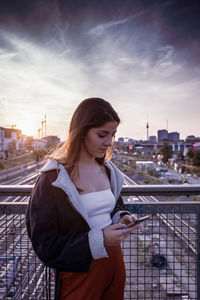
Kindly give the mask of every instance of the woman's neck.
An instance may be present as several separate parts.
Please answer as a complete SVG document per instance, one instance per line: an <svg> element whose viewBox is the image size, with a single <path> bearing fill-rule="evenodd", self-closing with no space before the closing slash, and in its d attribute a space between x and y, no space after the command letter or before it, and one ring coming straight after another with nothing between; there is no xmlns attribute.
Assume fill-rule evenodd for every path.
<svg viewBox="0 0 200 300"><path fill-rule="evenodd" d="M97 164L97 161L95 160L90 161L92 160L79 160L78 165L80 167L82 167L91 166L91 167Z"/></svg>
<svg viewBox="0 0 200 300"><path fill-rule="evenodd" d="M89 156L87 152L86 154L86 152L82 150L80 153L78 165L81 167L82 166L92 166L96 164L97 164L95 157Z"/></svg>

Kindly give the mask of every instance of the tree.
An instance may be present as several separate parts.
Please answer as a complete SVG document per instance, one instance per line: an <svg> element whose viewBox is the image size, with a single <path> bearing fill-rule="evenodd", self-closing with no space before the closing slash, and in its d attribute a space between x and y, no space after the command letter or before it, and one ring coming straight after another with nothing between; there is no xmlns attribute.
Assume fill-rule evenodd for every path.
<svg viewBox="0 0 200 300"><path fill-rule="evenodd" d="M161 147L159 151L160 152L158 153L162 155L162 161L165 163L167 163L169 158L171 158L173 153L172 146L166 143L164 143Z"/></svg>
<svg viewBox="0 0 200 300"><path fill-rule="evenodd" d="M179 161L183 161L184 159L183 151L179 151L178 154L178 159Z"/></svg>
<svg viewBox="0 0 200 300"><path fill-rule="evenodd" d="M186 157L186 161L188 161L191 165L193 162L194 154L192 150L191 151L191 147L186 155L187 159Z"/></svg>
<svg viewBox="0 0 200 300"><path fill-rule="evenodd" d="M193 165L198 166L200 166L200 151L198 151L194 153L193 161Z"/></svg>

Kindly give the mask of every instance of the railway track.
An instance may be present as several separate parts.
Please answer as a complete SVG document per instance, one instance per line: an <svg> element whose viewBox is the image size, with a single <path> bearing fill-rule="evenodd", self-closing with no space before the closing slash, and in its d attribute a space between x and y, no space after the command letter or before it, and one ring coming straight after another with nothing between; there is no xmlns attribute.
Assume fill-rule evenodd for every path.
<svg viewBox="0 0 200 300"><path fill-rule="evenodd" d="M192 300L196 300L196 269L195 265L197 256L197 231L188 221L184 216L176 214L170 214L155 214L152 218L152 227L151 229L152 235L151 250L155 255L151 257L157 257L159 264L163 262L160 258L166 258L167 262L165 276L158 275L157 284L162 287L163 292L165 290L166 295L177 297L180 297L177 299ZM138 201L144 203L161 202L153 196L144 197L146 196L137 196L139 197L128 198L128 203L138 203ZM148 246L145 250L146 238L144 234L142 239L138 234L139 244L143 243L142 250L143 251L148 251L143 254L148 256L149 251ZM138 184L125 175L125 185L135 185ZM158 234L153 234L156 227L159 227ZM161 230L161 228L165 228L165 230ZM190 248L191 252L187 252ZM153 239L156 235L156 240ZM151 267L149 272L152 272ZM156 224L155 217L158 224ZM137 299L138 294L136 296Z"/></svg>
<svg viewBox="0 0 200 300"><path fill-rule="evenodd" d="M9 169L1 171L0 174L0 184L16 184L16 180L19 180L23 178L21 177L25 177L28 176L29 173L38 173L38 170L45 164L46 160L44 160L38 163L32 162L27 163L27 164Z"/></svg>
<svg viewBox="0 0 200 300"><path fill-rule="evenodd" d="M41 299L45 299L45 270L44 266L35 255L32 249L32 247L27 235L24 215L4 215L0 217L0 271L1 277L5 279L0 282L0 299L4 300L13 299ZM12 184L16 184L20 185L27 184L33 184L39 175L37 171L34 171L23 178L19 177L12 179ZM15 197L10 196L6 197L1 197L1 201L6 202L27 202L29 197L19 196ZM4 184L8 184L7 180Z"/></svg>
<svg viewBox="0 0 200 300"><path fill-rule="evenodd" d="M16 185L30 184L34 184L34 183L38 177L39 176L38 172L34 172L28 175L23 179L20 178L19 180L18 178L11 184ZM1 197L0 200L1 198L0 202L24 202L28 201L28 197L20 196L15 197L11 196L6 196L8 197Z"/></svg>
<svg viewBox="0 0 200 300"><path fill-rule="evenodd" d="M25 220L24 216L17 215L5 216L0 217L0 238L1 242L0 247L0 268L1 278L4 278L4 281L0 280L0 299L4 300L15 299L28 299L45 299L44 280L45 282L45 271L44 267L36 257L32 249L25 230ZM163 214L157 214L156 216L160 223L161 221L173 233L190 248L194 256L197 254L197 246L195 240L197 233L195 228L189 224L185 218L184 220L178 215L167 214L167 216ZM38 176L38 172L34 172L22 179L17 178L11 184L33 184ZM4 197L3 201L22 202L28 201L28 197L24 197L20 196L16 197L10 196L12 197ZM142 196L138 196L139 201L147 203L152 202L160 202L153 196L146 197ZM125 175L125 184L129 185L137 184ZM129 197L131 202L129 203L134 203L136 199L135 197ZM187 299L195 299L193 298L184 298ZM6 265L5 261L9 262Z"/></svg>
<svg viewBox="0 0 200 300"><path fill-rule="evenodd" d="M29 241L27 235L24 216L11 216L6 224L6 231L8 227L10 231L5 234L1 231L1 243L8 246L6 248L6 253L3 251L1 251L1 258L6 258L7 264L5 261L1 266L1 278L4 278L6 282L3 282L2 287L0 284L0 299L40 299L36 296L37 292L44 293L44 285L38 284L44 281L44 265L36 258ZM8 222L12 222L12 226L8 226ZM3 221L1 219L0 223Z"/></svg>
<svg viewBox="0 0 200 300"><path fill-rule="evenodd" d="M172 231L185 243L187 247L191 249L191 250L196 256L197 252L197 245L195 241L196 239L197 233L196 229L192 226L185 220L181 218L176 214L168 214L167 216L164 214L157 214L158 219L164 223L165 225L169 227L171 231ZM138 196L138 198L141 202L146 203L154 202L158 203L160 201L153 196L146 197L144 196ZM125 177L125 184L128 185L136 185L137 183L128 177L129 176L124 175Z"/></svg>

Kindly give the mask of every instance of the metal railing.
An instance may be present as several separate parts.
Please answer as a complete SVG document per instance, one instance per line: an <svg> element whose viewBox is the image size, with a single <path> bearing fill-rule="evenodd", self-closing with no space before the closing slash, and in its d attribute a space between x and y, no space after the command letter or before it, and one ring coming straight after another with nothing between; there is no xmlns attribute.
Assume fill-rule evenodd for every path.
<svg viewBox="0 0 200 300"><path fill-rule="evenodd" d="M127 195L136 195L134 196L143 195L170 195L168 196L177 195L199 195L200 193L200 185L189 185L185 184L187 185L135 185L123 186L122 193L122 195L126 196ZM33 188L33 185L0 185L0 196L12 195L13 196L29 196Z"/></svg>
<svg viewBox="0 0 200 300"><path fill-rule="evenodd" d="M174 198L170 201L165 202L164 196L200 195L200 186L196 185L173 185L124 186L122 192L127 209L134 213L145 215L150 215L149 220L144 223L142 230L136 230L123 242L122 247L126 269L127 279L124 299L151 300L177 299L200 300L200 202L196 201L186 201L174 202ZM12 198L6 199L5 196L29 196L33 186L0 186L0 195L4 202L0 202L0 233L1 237L0 248L0 299L46 299L46 285L45 270L43 265L35 255L27 236L25 224L25 214L27 202L21 202L20 198L18 197L18 202L12 202ZM154 195L162 196L162 202L152 202L156 198L149 196ZM140 202L133 202L131 196L137 195ZM51 283L52 293L54 284L52 275ZM9 199L9 203L4 201Z"/></svg>

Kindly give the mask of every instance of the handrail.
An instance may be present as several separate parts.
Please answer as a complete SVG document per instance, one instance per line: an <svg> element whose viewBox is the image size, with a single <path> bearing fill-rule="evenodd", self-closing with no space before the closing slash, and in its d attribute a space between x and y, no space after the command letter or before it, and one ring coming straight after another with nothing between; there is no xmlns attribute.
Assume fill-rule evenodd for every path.
<svg viewBox="0 0 200 300"><path fill-rule="evenodd" d="M127 209L133 212L133 213L146 214L157 214L164 213L168 214L173 213L199 213L200 211L200 202L196 201L172 202L151 202L145 203L146 202L135 203L125 202L124 203ZM0 202L0 216L2 215L21 214L25 214L27 208L28 202Z"/></svg>
<svg viewBox="0 0 200 300"><path fill-rule="evenodd" d="M174 195L180 196L178 195L200 195L200 185L196 185L185 184L181 185L137 185L123 186L122 193L123 196L129 196L133 195L137 196L141 195L146 196L158 195L162 196L167 195L171 196ZM34 185L0 185L0 196L29 196L32 190Z"/></svg>
<svg viewBox="0 0 200 300"><path fill-rule="evenodd" d="M134 185L124 186L122 191L122 195L124 196L133 195L137 196L141 195L145 196L150 195L148 196L157 195L161 196L184 195L200 195L200 185L196 185L185 184L181 185Z"/></svg>

